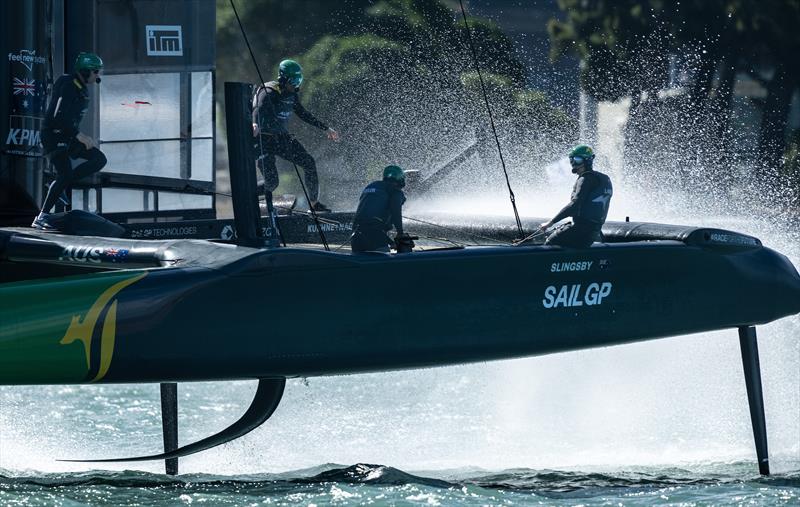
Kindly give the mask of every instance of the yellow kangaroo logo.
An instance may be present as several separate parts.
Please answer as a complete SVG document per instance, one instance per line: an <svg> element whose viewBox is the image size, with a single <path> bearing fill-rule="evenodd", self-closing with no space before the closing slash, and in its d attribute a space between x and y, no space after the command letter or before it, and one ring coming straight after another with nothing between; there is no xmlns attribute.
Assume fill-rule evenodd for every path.
<svg viewBox="0 0 800 507"><path fill-rule="evenodd" d="M78 340L84 344L87 372L91 369L91 343L92 335L98 319L103 310L112 298L123 289L145 277L147 273L145 272L133 277L119 282L106 289L97 299L83 318L79 315L74 315L64 336L59 343L66 346ZM100 366L96 376L90 382L96 382L105 376L110 366L113 354L115 341L117 301L115 299L110 306L103 323L100 344Z"/></svg>

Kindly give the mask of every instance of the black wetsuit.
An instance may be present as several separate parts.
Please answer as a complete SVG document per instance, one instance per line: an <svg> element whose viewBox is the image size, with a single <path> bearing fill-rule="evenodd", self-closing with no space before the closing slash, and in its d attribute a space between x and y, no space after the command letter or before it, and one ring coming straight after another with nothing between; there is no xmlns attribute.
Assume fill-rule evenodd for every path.
<svg viewBox="0 0 800 507"><path fill-rule="evenodd" d="M101 170L108 163L105 156L98 148L86 149L84 144L77 140L80 124L88 108L89 98L86 86L77 75L63 75L55 83L42 127L41 140L45 154L56 169L57 176L50 186L42 208L46 214L54 206L60 194L70 185L78 180Z"/></svg>
<svg viewBox="0 0 800 507"><path fill-rule="evenodd" d="M546 244L578 248L585 248L589 246L595 241L601 241L601 229L606 219L613 191L610 179L607 175L590 169L579 176L574 186L570 202L553 218L552 224L568 217L574 218L572 224L567 224L560 227L547 238Z"/></svg>
<svg viewBox="0 0 800 507"><path fill-rule="evenodd" d="M276 81L272 81L259 88L253 100L252 122L258 124L261 135L256 145L257 157L257 166L264 178L265 191L271 192L277 187L279 182L275 159L276 155L303 168L310 201L317 201L319 192L318 178L315 160L297 140L289 134L287 128L288 122L293 112L303 121L322 130L327 130L328 126L317 119L301 105L297 92L288 92Z"/></svg>
<svg viewBox="0 0 800 507"><path fill-rule="evenodd" d="M362 191L354 220L353 228L354 232L351 238L351 247L353 252L378 251L388 252L393 242L386 233L394 227L398 235L403 235L402 212L402 207L406 199L405 194L392 183L384 181L376 181L371 183Z"/></svg>

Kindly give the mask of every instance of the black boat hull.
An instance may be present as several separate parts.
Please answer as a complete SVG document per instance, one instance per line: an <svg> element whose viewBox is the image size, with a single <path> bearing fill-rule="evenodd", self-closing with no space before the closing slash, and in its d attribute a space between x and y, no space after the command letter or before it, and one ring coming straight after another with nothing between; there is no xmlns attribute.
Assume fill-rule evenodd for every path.
<svg viewBox="0 0 800 507"><path fill-rule="evenodd" d="M141 244L160 254L165 267L73 275L31 283L0 284L0 300L20 302L16 312L6 312L0 343L5 352L21 349L28 339L32 319L42 319L41 313L23 308L21 291L33 302L32 290L60 301L72 294L85 294L80 302L47 309L51 336L36 335L57 345L51 352L0 353L0 383L149 382L215 380L330 375L434 366L553 353L768 322L800 312L800 276L785 256L759 245L731 244L700 247L673 240L604 244L580 251L541 246L455 248L399 255L350 255L307 249L284 248L261 250L200 242L167 242L153 250L157 242L93 239L94 244L127 242L132 260ZM105 309L97 310L84 361L80 342L66 342L75 316L84 327L91 311L102 300ZM112 350L99 338L113 303L115 314ZM54 362L48 372L63 371L63 376L35 374L48 361ZM178 254L197 249L202 264ZM59 361L81 362L66 369ZM121 287L103 300L110 287Z"/></svg>

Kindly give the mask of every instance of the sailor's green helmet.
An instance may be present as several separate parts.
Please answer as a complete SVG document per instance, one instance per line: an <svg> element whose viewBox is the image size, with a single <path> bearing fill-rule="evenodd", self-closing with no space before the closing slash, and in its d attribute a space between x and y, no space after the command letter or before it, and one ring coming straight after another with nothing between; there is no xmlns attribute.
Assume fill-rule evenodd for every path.
<svg viewBox="0 0 800 507"><path fill-rule="evenodd" d="M279 63L279 79L285 80L296 88L301 86L303 79L302 68L299 63L291 59L285 59Z"/></svg>
<svg viewBox="0 0 800 507"><path fill-rule="evenodd" d="M390 165L385 167L383 171L383 180L392 182L396 184L402 189L405 185L405 173L401 167L394 165Z"/></svg>
<svg viewBox="0 0 800 507"><path fill-rule="evenodd" d="M592 148L587 145L577 145L570 151L569 156L570 163L573 167L577 167L585 163L588 169L592 169L592 162L595 156Z"/></svg>
<svg viewBox="0 0 800 507"><path fill-rule="evenodd" d="M97 54L88 52L81 52L77 57L74 65L75 71L99 71L103 69L103 63L101 59Z"/></svg>

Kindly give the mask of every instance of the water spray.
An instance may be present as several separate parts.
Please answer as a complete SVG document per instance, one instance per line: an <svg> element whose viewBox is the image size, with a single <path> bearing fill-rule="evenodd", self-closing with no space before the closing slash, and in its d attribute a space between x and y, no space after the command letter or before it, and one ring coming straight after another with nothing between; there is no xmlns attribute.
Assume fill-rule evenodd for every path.
<svg viewBox="0 0 800 507"><path fill-rule="evenodd" d="M476 50L472 38L463 3L463 0L459 0L461 10L465 25L469 45L472 53L474 66L478 75L484 100L487 110L492 130L496 143L501 164L509 192L509 196L513 209L520 238L525 236L519 214L517 209L514 192L512 190L501 147L496 129L490 104L488 100L488 96L478 62Z"/></svg>

